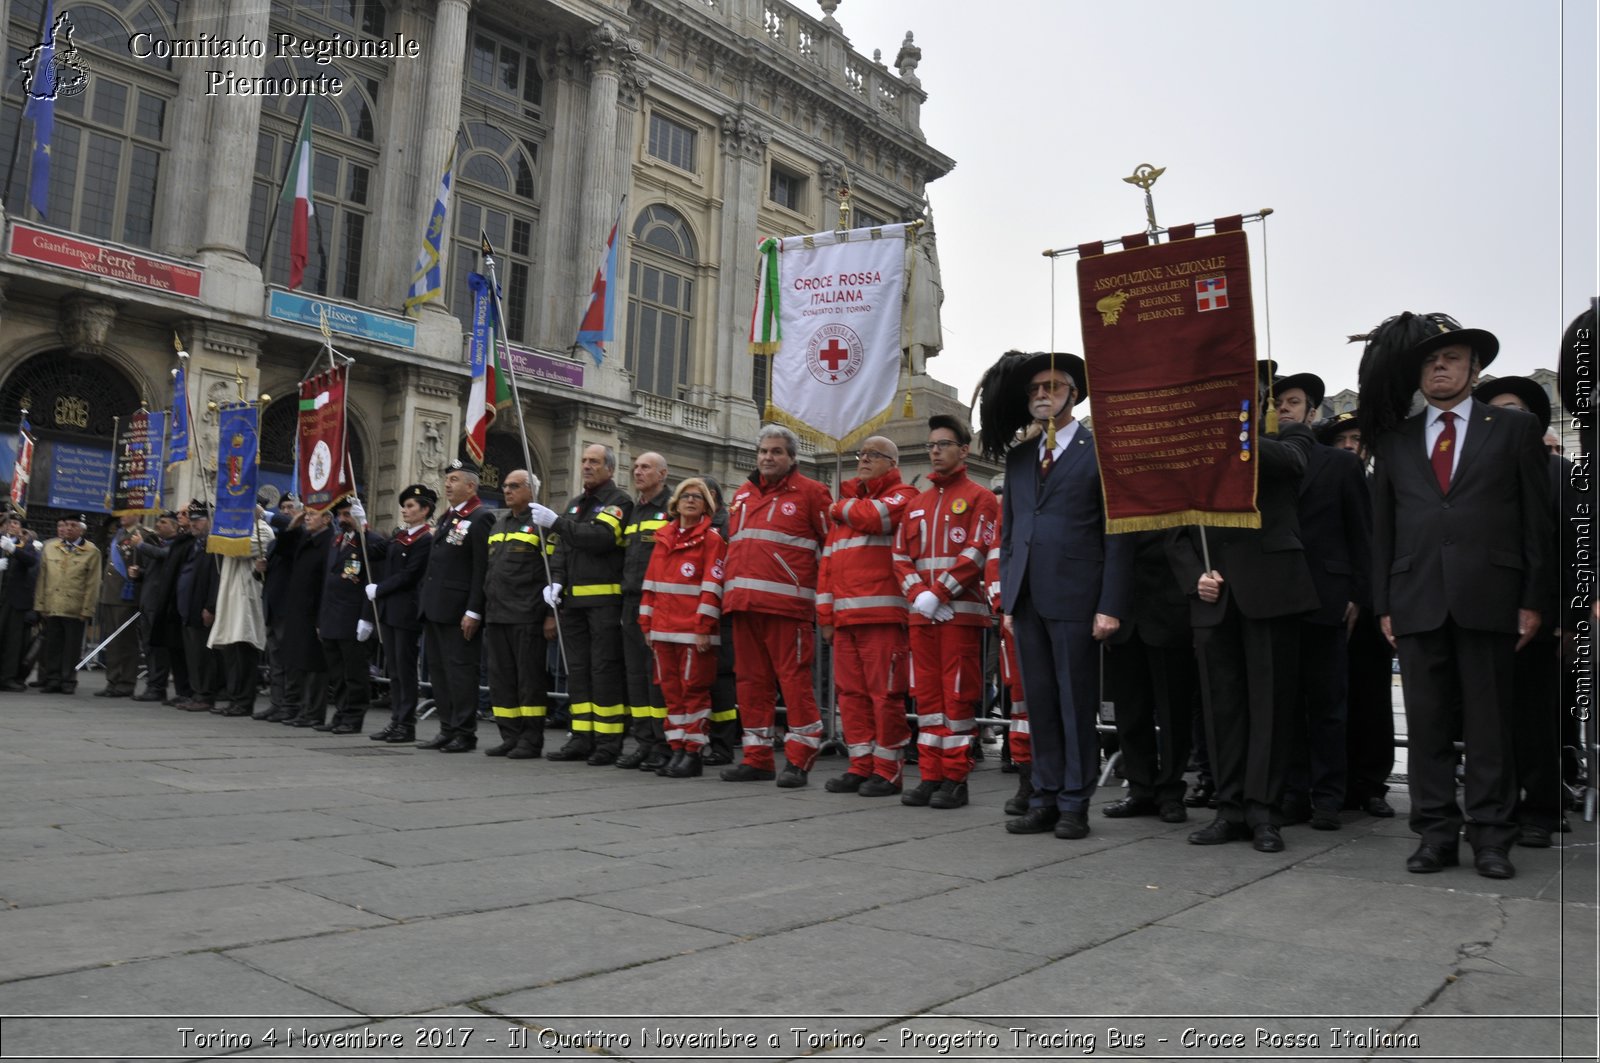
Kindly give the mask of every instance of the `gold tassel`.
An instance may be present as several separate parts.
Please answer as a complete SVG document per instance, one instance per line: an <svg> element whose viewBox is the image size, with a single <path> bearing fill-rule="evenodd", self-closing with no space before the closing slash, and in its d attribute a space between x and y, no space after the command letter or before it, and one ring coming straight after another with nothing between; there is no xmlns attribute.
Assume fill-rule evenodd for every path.
<svg viewBox="0 0 1600 1063"><path fill-rule="evenodd" d="M1048 421L1046 431L1046 448L1048 452L1053 453L1057 446L1056 435L1056 423L1055 418L1052 414Z"/></svg>
<svg viewBox="0 0 1600 1063"><path fill-rule="evenodd" d="M908 389L905 394L902 411L902 417L906 418L910 418L914 416L915 412L911 390Z"/></svg>
<svg viewBox="0 0 1600 1063"><path fill-rule="evenodd" d="M1275 405L1269 404L1265 411L1263 427L1265 432L1270 435L1278 433L1278 416L1276 412Z"/></svg>

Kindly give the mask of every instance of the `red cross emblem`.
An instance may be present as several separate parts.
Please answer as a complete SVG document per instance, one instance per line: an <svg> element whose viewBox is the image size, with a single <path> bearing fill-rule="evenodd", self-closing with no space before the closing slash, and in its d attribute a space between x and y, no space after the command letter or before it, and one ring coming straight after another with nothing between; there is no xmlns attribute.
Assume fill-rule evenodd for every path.
<svg viewBox="0 0 1600 1063"><path fill-rule="evenodd" d="M841 365L848 361L850 356L849 350L836 339L829 341L828 345L819 352L819 360L825 364L829 371L832 379L837 379L837 371Z"/></svg>

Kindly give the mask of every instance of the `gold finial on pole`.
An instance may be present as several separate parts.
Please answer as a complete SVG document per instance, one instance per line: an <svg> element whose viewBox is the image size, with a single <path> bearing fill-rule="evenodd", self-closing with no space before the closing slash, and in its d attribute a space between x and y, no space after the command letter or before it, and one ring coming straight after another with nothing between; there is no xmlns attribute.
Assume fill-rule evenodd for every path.
<svg viewBox="0 0 1600 1063"><path fill-rule="evenodd" d="M1145 205L1147 220L1147 232L1154 238L1161 230L1155 216L1151 187L1165 171L1165 167L1155 167L1147 163L1141 163L1135 169L1132 175L1122 178L1125 182L1135 185L1144 191Z"/></svg>
<svg viewBox="0 0 1600 1063"><path fill-rule="evenodd" d="M842 232L851 229L852 211L850 181L850 177L847 169L841 168L841 178L837 194L838 205L837 230Z"/></svg>

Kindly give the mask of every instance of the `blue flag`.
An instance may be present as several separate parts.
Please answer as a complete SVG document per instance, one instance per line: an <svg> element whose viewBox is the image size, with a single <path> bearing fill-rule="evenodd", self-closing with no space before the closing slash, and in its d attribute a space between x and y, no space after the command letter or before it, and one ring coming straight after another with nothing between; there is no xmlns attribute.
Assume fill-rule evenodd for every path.
<svg viewBox="0 0 1600 1063"><path fill-rule="evenodd" d="M184 365L181 361L174 373L174 394L173 398L170 442L167 460L169 465L181 463L189 459L189 417L188 398Z"/></svg>
<svg viewBox="0 0 1600 1063"><path fill-rule="evenodd" d="M414 268L414 276L403 308L408 315L414 315L420 304L439 299L442 295L442 271L441 267L442 235L445 230L447 209L454 155L452 147L424 237L423 246Z"/></svg>
<svg viewBox="0 0 1600 1063"><path fill-rule="evenodd" d="M56 22L53 11L53 0L47 0L42 27L42 38L25 65L24 90L26 97L22 115L32 121L33 130L28 201L42 220L47 216L55 103L59 88L55 59L58 48L57 33L71 33L67 15L63 14L61 24Z"/></svg>
<svg viewBox="0 0 1600 1063"><path fill-rule="evenodd" d="M219 413L219 449L217 465L217 503L212 529L207 541L207 552L233 556L248 556L256 529L256 512L258 457L258 408L252 403L239 403L222 407Z"/></svg>

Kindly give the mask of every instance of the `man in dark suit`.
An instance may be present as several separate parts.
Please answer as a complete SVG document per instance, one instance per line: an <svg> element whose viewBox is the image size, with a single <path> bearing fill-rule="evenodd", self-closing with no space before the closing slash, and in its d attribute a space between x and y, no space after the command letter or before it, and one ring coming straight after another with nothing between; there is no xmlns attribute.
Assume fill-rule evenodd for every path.
<svg viewBox="0 0 1600 1063"><path fill-rule="evenodd" d="M1346 801L1347 741L1348 638L1361 612L1370 612L1371 507L1361 460L1348 451L1318 444L1310 452L1298 494L1298 516L1301 536L1316 591L1315 609L1300 618L1300 679L1293 733L1294 748L1281 811L1285 822L1309 821L1315 830L1338 830L1342 825L1339 815ZM1325 396L1325 384L1316 374L1302 373L1280 378L1274 386L1279 423L1310 425Z"/></svg>
<svg viewBox="0 0 1600 1063"><path fill-rule="evenodd" d="M1386 635L1398 649L1405 689L1412 805L1410 825L1422 842L1407 862L1408 872L1432 873L1457 863L1463 811L1456 799L1454 740L1459 734L1466 743L1465 796L1466 830L1480 876L1509 879L1515 873L1506 851L1517 835L1512 716L1514 654L1535 637L1545 596L1551 534L1547 458L1536 419L1519 411L1499 409L1474 401L1471 392L1479 373L1496 356L1499 341L1487 331L1461 328L1449 319L1434 319L1437 331L1412 347L1397 372L1415 371L1427 408L1376 440L1374 481L1374 606Z"/></svg>
<svg viewBox="0 0 1600 1063"><path fill-rule="evenodd" d="M317 628L335 702L334 718L313 726L340 736L360 734L370 701L369 665L371 656L367 643L376 630L376 612L364 588L383 576L377 566L386 551L383 539L366 528L366 515L358 500L346 497L332 506L336 524L333 540L326 556L322 596L317 615Z"/></svg>
<svg viewBox="0 0 1600 1063"><path fill-rule="evenodd" d="M476 747L478 688L482 642L478 637L485 611L485 577L493 516L478 497L479 467L465 458L452 462L444 479L444 494L450 505L436 525L428 565L419 596L432 691L441 725L439 735L417 747L452 753L468 752Z"/></svg>
<svg viewBox="0 0 1600 1063"><path fill-rule="evenodd" d="M156 519L154 536L135 535L135 558L139 588L140 625L147 665L145 690L133 700L176 704L167 698L167 682L170 674L176 702L189 701L192 696L182 638L182 626L177 607L176 585L178 576L192 540L187 530L180 530L179 513L165 510Z"/></svg>
<svg viewBox="0 0 1600 1063"><path fill-rule="evenodd" d="M391 721L388 726L370 736L371 740L395 743L414 742L418 693L418 671L422 623L420 618L419 589L427 570L433 539L430 524L439 498L432 489L421 483L408 486L398 495L403 526L387 544L383 580L366 587L367 596L377 607L385 659L385 670L390 682Z"/></svg>
<svg viewBox="0 0 1600 1063"><path fill-rule="evenodd" d="M1075 839L1088 835L1087 808L1096 786L1100 751L1096 731L1099 702L1099 642L1114 634L1127 610L1130 552L1125 536L1107 537L1099 469L1090 432L1073 418L1072 409L1089 396L1084 361L1077 355L1040 353L1020 365L1014 378L1026 382L1029 411L1042 430L1007 454L999 565L1003 623L1015 641L1031 720L1033 791L1027 812L1005 824L1009 833L1029 834L1053 831L1058 838Z"/></svg>
<svg viewBox="0 0 1600 1063"><path fill-rule="evenodd" d="M20 514L11 511L0 522L0 579L0 692L26 692L26 672L23 666L27 641L31 637L34 596L40 552L30 533L25 530Z"/></svg>
<svg viewBox="0 0 1600 1063"><path fill-rule="evenodd" d="M1202 530L1194 527L1173 530L1167 542L1169 562L1189 598L1200 672L1208 750L1216 784L1217 818L1187 839L1193 844L1208 845L1249 838L1260 852L1281 852L1284 843L1274 820L1289 767L1289 718L1298 690L1298 616L1313 606L1317 597L1300 536L1296 493L1315 439L1304 425L1288 424L1275 435L1263 431L1257 440L1259 457L1257 501L1262 523L1258 529L1213 527ZM1204 564L1208 545L1211 567Z"/></svg>

